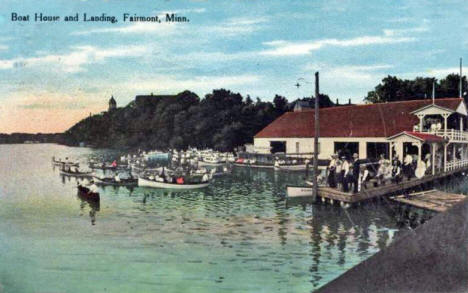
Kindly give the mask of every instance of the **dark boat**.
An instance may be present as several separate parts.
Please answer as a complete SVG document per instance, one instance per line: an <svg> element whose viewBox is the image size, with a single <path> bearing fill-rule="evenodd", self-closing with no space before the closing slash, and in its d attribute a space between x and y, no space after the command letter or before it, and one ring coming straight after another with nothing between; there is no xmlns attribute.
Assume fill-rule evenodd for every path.
<svg viewBox="0 0 468 293"><path fill-rule="evenodd" d="M52 162L52 164L56 166L66 166L75 167L79 167L79 163L77 162L71 162L67 161L55 160L53 157Z"/></svg>
<svg viewBox="0 0 468 293"><path fill-rule="evenodd" d="M81 185L78 185L78 197L82 199L87 201L98 202L100 201L100 197L99 193L94 192L90 191L90 189Z"/></svg>

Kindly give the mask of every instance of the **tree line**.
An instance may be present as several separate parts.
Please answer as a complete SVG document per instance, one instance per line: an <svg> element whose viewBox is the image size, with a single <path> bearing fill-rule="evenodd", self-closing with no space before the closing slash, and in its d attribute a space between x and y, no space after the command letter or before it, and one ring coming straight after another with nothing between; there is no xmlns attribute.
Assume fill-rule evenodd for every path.
<svg viewBox="0 0 468 293"><path fill-rule="evenodd" d="M371 92L370 90L364 100L364 101L372 103L391 102L396 101L426 99L424 98L432 99L433 83L435 86L435 98L454 97L459 97L459 83L460 79L458 74L450 74L440 80L430 77L417 77L411 80L405 79L401 79L395 76L386 76ZM466 76L463 76L462 83L463 92L462 94L466 102L467 96L466 92L468 89L468 85Z"/></svg>
<svg viewBox="0 0 468 293"><path fill-rule="evenodd" d="M184 149L188 147L209 148L225 151L229 151L238 146L253 142L253 136L267 125L285 112L290 111L293 106L285 97L276 95L271 102L262 101L257 98L254 102L249 95L245 99L242 95L223 89L216 89L201 99L193 92L185 91L173 96L153 96L137 97L125 107L89 117L81 121L65 132L68 144L79 144L81 141L96 147L134 148L149 149ZM323 106L332 105L328 96L324 95L322 101Z"/></svg>

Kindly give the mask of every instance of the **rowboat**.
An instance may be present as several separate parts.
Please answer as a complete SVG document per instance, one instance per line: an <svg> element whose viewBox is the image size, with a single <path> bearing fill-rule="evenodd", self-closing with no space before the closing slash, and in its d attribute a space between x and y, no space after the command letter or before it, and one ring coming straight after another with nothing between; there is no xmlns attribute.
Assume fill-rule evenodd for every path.
<svg viewBox="0 0 468 293"><path fill-rule="evenodd" d="M138 186L143 187L159 188L172 189L193 189L204 188L210 185L210 181L206 182L196 183L183 184L164 182L160 182L153 180L148 179L139 177L138 180Z"/></svg>
<svg viewBox="0 0 468 293"><path fill-rule="evenodd" d="M112 165L108 164L104 164L90 163L89 166L90 169L101 170L125 170L129 169L129 165L128 164Z"/></svg>
<svg viewBox="0 0 468 293"><path fill-rule="evenodd" d="M91 192L90 189L81 185L78 185L78 196L83 199L95 202L99 202L100 201L100 197L99 193L95 192Z"/></svg>
<svg viewBox="0 0 468 293"><path fill-rule="evenodd" d="M64 165L72 167L79 167L79 163L78 162L74 162L64 161L58 160L58 161L53 158L52 160L52 164L56 166L62 166Z"/></svg>
<svg viewBox="0 0 468 293"><path fill-rule="evenodd" d="M313 195L313 187L301 186L287 186L287 196L288 198L299 197L308 197Z"/></svg>
<svg viewBox="0 0 468 293"><path fill-rule="evenodd" d="M83 172L77 171L76 172L70 171L60 170L60 174L62 175L78 177L92 177L93 172L91 171L87 172Z"/></svg>
<svg viewBox="0 0 468 293"><path fill-rule="evenodd" d="M96 184L106 185L125 186L129 186L136 185L138 184L138 180L135 178L120 179L120 181L117 181L113 178L105 177L107 178L102 178L95 176L93 176L93 180L94 180Z"/></svg>

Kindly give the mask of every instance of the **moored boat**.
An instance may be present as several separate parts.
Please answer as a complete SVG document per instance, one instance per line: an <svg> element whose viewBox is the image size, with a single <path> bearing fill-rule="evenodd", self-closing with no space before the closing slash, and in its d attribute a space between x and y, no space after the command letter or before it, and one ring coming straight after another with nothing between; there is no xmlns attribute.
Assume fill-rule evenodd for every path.
<svg viewBox="0 0 468 293"><path fill-rule="evenodd" d="M210 181L197 183L181 183L183 184L177 183L161 182L147 178L138 177L138 186L145 187L157 188L174 189L195 189L207 187L211 183Z"/></svg>
<svg viewBox="0 0 468 293"><path fill-rule="evenodd" d="M100 200L100 196L98 192L93 192L88 188L81 185L78 185L78 196L83 199L95 202L99 202Z"/></svg>
<svg viewBox="0 0 468 293"><path fill-rule="evenodd" d="M60 174L62 175L78 177L92 177L93 172L91 171L87 172L73 171L60 170Z"/></svg>
<svg viewBox="0 0 468 293"><path fill-rule="evenodd" d="M305 171L307 167L307 165L305 164L295 164L297 165L292 164L290 165L275 165L274 168L277 171Z"/></svg>
<svg viewBox="0 0 468 293"><path fill-rule="evenodd" d="M287 192L286 194L288 198L297 197L308 197L313 195L313 187L301 186L287 186Z"/></svg>
<svg viewBox="0 0 468 293"><path fill-rule="evenodd" d="M63 165L73 167L79 167L79 163L77 162L73 162L67 161L55 160L53 157L52 159L52 164L56 166L65 166Z"/></svg>
<svg viewBox="0 0 468 293"><path fill-rule="evenodd" d="M105 185L127 186L137 185L139 183L138 182L137 178L127 178L121 179L118 181L113 178L105 177L107 178L102 178L95 176L93 176L93 180L94 180L96 184Z"/></svg>

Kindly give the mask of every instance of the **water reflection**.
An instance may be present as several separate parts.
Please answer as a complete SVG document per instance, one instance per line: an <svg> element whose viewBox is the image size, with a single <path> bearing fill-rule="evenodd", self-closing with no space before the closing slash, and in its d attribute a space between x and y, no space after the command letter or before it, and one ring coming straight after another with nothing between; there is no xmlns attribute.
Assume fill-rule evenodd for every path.
<svg viewBox="0 0 468 293"><path fill-rule="evenodd" d="M91 224L95 226L96 220L96 213L101 210L100 209L100 201L94 201L87 199L89 198L83 197L78 191L77 196L80 200L80 207L81 215L83 215L85 211L85 207L88 206L89 208L89 216L91 220Z"/></svg>
<svg viewBox="0 0 468 293"><path fill-rule="evenodd" d="M100 186L100 205L77 197L76 185L83 180L59 175L58 169L50 168L50 156L78 158L83 163L90 156L97 158L106 151L67 148L58 146L43 146L44 159L28 156L29 152L19 155L28 159L18 163L18 170L31 170L33 174L28 182L32 187L18 187L9 183L20 179L0 178L0 186L6 186L9 203L0 205L0 215L9 215L13 226L21 230L23 234L13 237L0 237L13 242L24 235L24 239L46 239L52 245L39 245L34 251L28 247L29 256L37 266L30 264L28 274L17 275L27 280L36 273L49 282L43 285L45 290L55 283L58 275L68 288L76 285L70 279L82 279L84 271L92 264L104 268L97 283L105 282L108 289L127 285L129 280L144 292L164 292L175 286L196 287L205 292L235 291L242 292L274 291L309 292L334 278L390 243L394 238L396 226L394 217L382 205L372 204L357 208L344 209L328 205L311 205L287 206L285 200L286 184L294 185L302 182L303 174L235 167L231 175L218 178L208 188L201 190L178 191L135 187ZM77 268L66 277L60 272L55 272L53 281L40 265L45 261L39 257L48 254L47 247L55 247L62 257L57 262L70 263ZM92 249L113 256L108 258L97 258L92 255L80 255L79 261L71 256L87 248L87 238ZM15 263L6 261L5 256L14 255L14 245L0 245L0 261L14 267ZM57 246L56 239L66 239L71 244ZM12 210L22 209L21 217L8 211L7 206ZM33 223L40 214L46 215L36 227ZM116 280L115 275L125 275L126 279ZM165 277L155 283L154 275ZM13 176L23 176L19 171L15 171ZM30 168L32 161L37 169ZM85 291L75 287L73 291ZM86 218L77 216L77 211ZM18 217L14 222L10 217Z"/></svg>

